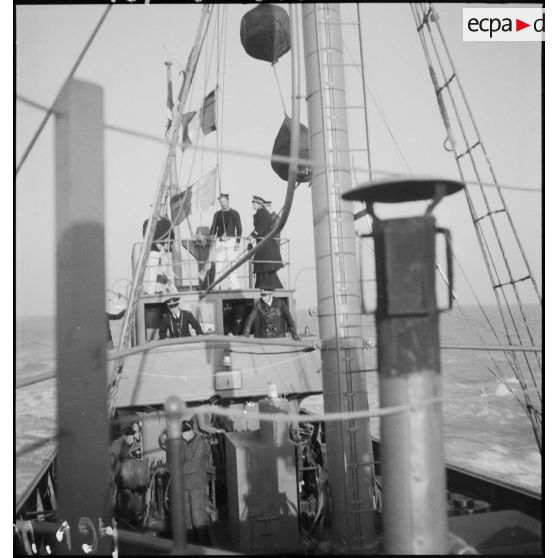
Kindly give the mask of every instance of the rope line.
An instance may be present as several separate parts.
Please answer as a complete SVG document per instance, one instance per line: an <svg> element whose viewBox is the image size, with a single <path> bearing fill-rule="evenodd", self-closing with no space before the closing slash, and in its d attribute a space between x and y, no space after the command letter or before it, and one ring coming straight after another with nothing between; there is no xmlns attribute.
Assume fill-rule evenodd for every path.
<svg viewBox="0 0 558 558"><path fill-rule="evenodd" d="M279 423L302 422L330 422L350 420L361 418L375 418L398 414L418 408L441 403L459 402L472 399L494 397L502 397L498 392L487 393L484 389L481 393L476 392L468 395L461 395L431 398L402 405L386 407L376 410L366 410L346 412L322 413L307 414L303 413L261 413L256 409L251 413L252 417L262 421ZM202 405L195 407L189 407L187 412L193 412L198 415L211 413L215 415L231 418L246 418L246 410L238 410L225 408L215 405ZM58 434L23 446L16 453L17 458L46 445L58 439ZM142 416L142 422L154 420L159 421L159 416L148 416ZM129 421L130 416L113 418L113 422ZM260 391L253 391L253 395L259 395ZM532 391L536 388L532 388L527 391Z"/></svg>
<svg viewBox="0 0 558 558"><path fill-rule="evenodd" d="M287 116L287 112L286 107L281 89L276 69L276 64L271 64L272 67L276 82L280 97L281 102L283 109L284 115Z"/></svg>
<svg viewBox="0 0 558 558"><path fill-rule="evenodd" d="M496 345L492 346L470 345L451 345L441 345L441 350L458 350L477 351L500 352L535 352L540 353L543 349L539 346L525 347ZM163 347L170 347L184 343L182 339L169 339L162 341L155 341L148 344L121 351L113 351L107 355L106 362L118 360L125 357ZM24 378L16 380L16 389L30 386L45 381L56 378L56 370L45 372L38 377L28 379ZM265 356L272 354L289 354L297 352L307 353L315 348L307 345L305 348L296 351L264 352L261 353L233 350L233 354L244 354ZM206 350L205 346L194 347L189 347L189 350ZM252 342L247 339L241 339L235 338L235 342Z"/></svg>
<svg viewBox="0 0 558 558"><path fill-rule="evenodd" d="M105 10L77 59L63 83L55 99L52 104L48 109L44 117L26 149L16 167L16 177L19 172L38 139L51 115L54 113L54 107L60 95L73 76L89 48L112 7L111 3Z"/></svg>
<svg viewBox="0 0 558 558"><path fill-rule="evenodd" d="M411 169L395 136L382 106L379 93L371 77L371 73L365 60L362 61L364 67L358 67L357 70L360 74L366 89L374 105L394 144L401 165L406 169L407 173L412 174ZM368 78L374 87L378 100L377 102L376 99L364 76L364 68L366 68ZM357 64L346 42L343 39L343 43L348 54L353 64Z"/></svg>
<svg viewBox="0 0 558 558"><path fill-rule="evenodd" d="M410 4L435 90L438 105L447 134L446 142L449 142L456 161L459 172L463 180L465 174L461 158L465 155L478 181L482 181L480 162L496 184L496 176L484 145L465 92L452 59L439 22L439 17L432 5ZM501 190L497 188L500 204L495 212L483 185L480 192L484 206L480 202L474 200L468 188L465 188L465 194L483 257L491 282L508 342L512 344L512 333L521 341L522 337L517 320L511 308L508 292L500 287L510 285L516 302L528 338L533 345L534 340L528 323L509 258L504 248L500 222L495 220L494 213L504 213L526 270L537 298L541 302L541 295ZM539 449L542 450L542 439L541 426L537 418L530 412L531 404L529 396L525 393L524 398L528 414L531 421ZM523 389L527 389L526 381L517 358L514 353L512 368ZM456 101L464 103L467 121L472 129L472 142L467 132ZM524 352L523 357L533 383L537 385L533 364ZM496 249L501 265L496 264L485 233L491 233L492 246ZM477 157L472 151L479 145L483 153ZM458 135L454 136L450 115L457 129ZM430 22L434 22L437 33L436 40ZM543 367L540 359L536 359L539 370ZM505 275L510 279L504 282L499 274ZM448 97L450 105L446 105L443 93ZM438 78L438 72L443 80L441 87ZM542 395L537 391L539 401L542 402ZM486 222L481 222L482 217L489 217ZM453 91L457 88L457 101ZM450 74L444 69L447 64ZM482 213L478 218L477 209ZM432 49L427 45L427 38ZM455 81L455 88L450 86Z"/></svg>
<svg viewBox="0 0 558 558"><path fill-rule="evenodd" d="M301 413L269 412L261 413L256 409L250 412L251 418L256 418L262 421L279 423L302 422L330 422L352 420L360 418L377 418L396 414L435 404L454 403L476 399L501 398L501 394L496 391L490 392L484 391L461 395L438 397L417 401L413 401L407 404L391 406L373 410L309 413ZM212 414L229 418L245 418L247 414L246 410L233 409L216 405L205 404L185 409L188 415L192 413L198 415ZM141 415L141 422L156 421L160 422L160 416ZM130 415L115 418L111 419L116 423L130 421ZM248 392L248 395L261 395L260 391ZM284 398L279 397L279 400L288 401ZM250 405L256 407L255 402Z"/></svg>
<svg viewBox="0 0 558 558"><path fill-rule="evenodd" d="M155 374L127 368L126 373L136 374L148 377L175 379L187 382L194 379L201 379L209 377L207 373L196 375L177 375ZM279 366L294 362L305 356L305 354L301 354L292 358L250 368L245 368L241 370L231 370L241 374L246 374L271 368L275 368ZM293 373L297 374L300 372L293 369ZM279 370L279 376L281 376L281 370ZM260 394L260 391L256 392Z"/></svg>
<svg viewBox="0 0 558 558"><path fill-rule="evenodd" d="M273 155L271 156L267 153L261 153L229 148L205 146L205 151L218 150L223 154L256 159L286 163L290 162L291 158L287 156ZM468 180L464 179L467 185L494 188L518 192L523 192L542 195L542 190L538 188L473 180ZM129 128L106 123L105 122L104 127L109 130L119 133L148 140L159 143L168 144L166 140L158 136ZM375 174L398 178L411 178L420 176L412 173L403 173L395 171L383 169L375 169ZM321 161L309 159L293 158L292 161L306 166L313 166L320 169L327 169L327 166ZM16 99L22 102L39 109L46 109L41 104L21 95L17 94ZM365 172L369 170L364 167L356 167L352 166L348 167L339 166L339 170L354 172L352 171Z"/></svg>

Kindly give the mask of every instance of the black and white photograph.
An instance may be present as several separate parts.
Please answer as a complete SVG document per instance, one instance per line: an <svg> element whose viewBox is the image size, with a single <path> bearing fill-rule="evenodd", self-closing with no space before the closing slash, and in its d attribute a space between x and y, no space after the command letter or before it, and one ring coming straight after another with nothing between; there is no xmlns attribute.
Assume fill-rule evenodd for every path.
<svg viewBox="0 0 558 558"><path fill-rule="evenodd" d="M13 366L14 554L186 555L543 554L544 428L544 302L543 222L545 195L545 93L545 8L543 3L287 3L135 2L13 4Z"/></svg>

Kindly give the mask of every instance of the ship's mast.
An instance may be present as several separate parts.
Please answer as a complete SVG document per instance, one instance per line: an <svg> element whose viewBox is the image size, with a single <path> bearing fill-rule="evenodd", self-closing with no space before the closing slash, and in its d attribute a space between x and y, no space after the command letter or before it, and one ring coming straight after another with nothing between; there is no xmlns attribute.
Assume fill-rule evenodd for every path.
<svg viewBox="0 0 558 558"><path fill-rule="evenodd" d="M351 189L348 133L340 13L340 4L306 4L302 5L303 17L304 47L311 159L323 161L324 167L312 169L312 197L317 278L319 328L322 344L324 408L326 412L349 412L369 409L365 377L361 317L361 299L358 280L355 233L351 203L341 200L341 195ZM373 501L371 486L371 444L368 418L326 423L327 465L332 504L332 540L341 552L363 552L372 550L375 542Z"/></svg>

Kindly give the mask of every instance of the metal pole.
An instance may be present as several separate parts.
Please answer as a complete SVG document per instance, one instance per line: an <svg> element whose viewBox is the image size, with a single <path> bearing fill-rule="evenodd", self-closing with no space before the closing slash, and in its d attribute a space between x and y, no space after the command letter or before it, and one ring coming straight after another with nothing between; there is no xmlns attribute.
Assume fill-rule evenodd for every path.
<svg viewBox="0 0 558 558"><path fill-rule="evenodd" d="M153 203L154 212L150 217L138 259L138 266L134 273L131 290L131 294L121 331L119 350L126 349L132 332L132 321L135 317L139 296L139 287L143 277L149 252L149 248L153 240L158 214L157 210L162 202L172 164L179 132L181 117L190 89L199 58L202 46L206 36L205 32L209 23L213 7L209 5L203 7L197 31L195 42L190 53L181 90L179 96L179 105L173 116L169 137L169 145L162 174ZM117 371L118 366L114 373L114 384L111 389L111 399L108 404L111 415L115 412L113 401L120 377Z"/></svg>
<svg viewBox="0 0 558 558"><path fill-rule="evenodd" d="M171 510L172 530L174 542L174 554L184 554L186 546L186 530L182 468L182 430L181 426L183 413L184 403L176 396L172 396L167 399L165 406L167 424L168 464L170 469L171 505Z"/></svg>
<svg viewBox="0 0 558 558"><path fill-rule="evenodd" d="M57 266L57 327L58 467L60 518L70 523L74 545L80 540L78 525L80 518L89 518L95 526L101 518L104 524L110 524L109 493L109 467L108 454L109 428L106 407L107 398L104 228L103 92L100 86L78 80L71 80L60 94L55 107ZM103 554L110 553L107 539L100 538L95 552ZM81 542L91 544L91 535Z"/></svg>
<svg viewBox="0 0 558 558"><path fill-rule="evenodd" d="M322 346L324 410L329 412L368 410L368 403L364 368L360 291L357 283L351 280L358 276L352 205L340 199L342 193L351 189L347 119L346 104L339 5L303 3L304 45L311 160L323 161L323 166L314 166L312 174L312 196L320 337ZM353 419L340 422L326 422L327 466L332 504L332 542L340 552L370 552L376 542L371 481L371 443L368 419Z"/></svg>
<svg viewBox="0 0 558 558"><path fill-rule="evenodd" d="M429 215L422 217L374 221L378 306L376 312L378 343L378 365L380 377L380 402L382 408L417 403L441 396L441 382L439 348L439 323L435 285L435 243L436 225L433 217ZM443 449L442 403L419 405L408 412L384 416L381 420L381 468L382 472L384 549L387 554L447 554L447 517L445 493L446 486Z"/></svg>

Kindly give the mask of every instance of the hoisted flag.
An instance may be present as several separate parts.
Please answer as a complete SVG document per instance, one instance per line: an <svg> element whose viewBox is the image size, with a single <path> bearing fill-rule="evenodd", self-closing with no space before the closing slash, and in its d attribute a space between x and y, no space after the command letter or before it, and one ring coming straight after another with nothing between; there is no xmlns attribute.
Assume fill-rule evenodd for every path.
<svg viewBox="0 0 558 558"><path fill-rule="evenodd" d="M174 107L173 94L171 72L170 67L172 62L167 62L165 63L167 70L167 122L165 132L165 138L170 128L172 121Z"/></svg>
<svg viewBox="0 0 558 558"><path fill-rule="evenodd" d="M188 131L188 126L190 122L196 114L196 110L182 115L182 123L181 121L182 129L182 152L189 146L193 144L189 136Z"/></svg>
<svg viewBox="0 0 558 558"><path fill-rule="evenodd" d="M175 225L179 224L189 215L206 211L214 204L216 197L217 168L216 167L193 184L181 193L171 197L170 201L171 215L172 220Z"/></svg>
<svg viewBox="0 0 558 558"><path fill-rule="evenodd" d="M216 96L216 89L215 89L205 97L203 104L200 110L200 125L205 136L212 132L216 130L216 114L215 110Z"/></svg>

